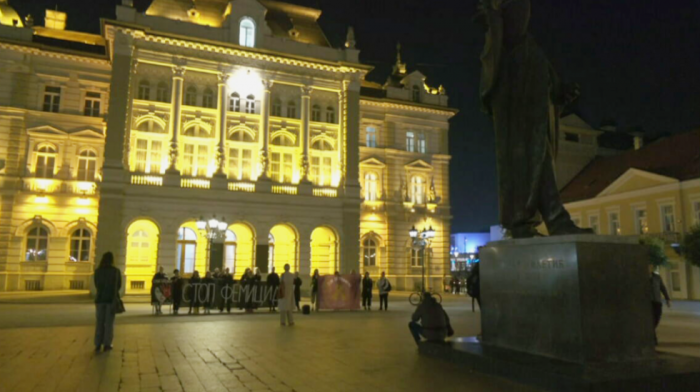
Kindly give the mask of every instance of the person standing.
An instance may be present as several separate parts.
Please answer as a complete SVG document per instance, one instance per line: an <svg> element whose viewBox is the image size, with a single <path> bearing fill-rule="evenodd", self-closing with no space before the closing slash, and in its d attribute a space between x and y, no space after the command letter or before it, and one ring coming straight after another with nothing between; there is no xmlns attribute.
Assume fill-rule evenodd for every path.
<svg viewBox="0 0 700 392"><path fill-rule="evenodd" d="M275 272L275 268L273 266L270 273L268 275L266 280L268 291L270 294L269 301L269 311L274 313L277 303L277 291L280 285L280 279L279 275Z"/></svg>
<svg viewBox="0 0 700 392"><path fill-rule="evenodd" d="M295 303L297 311L301 311L300 307L301 291L302 281L300 277L298 272L295 272L294 285L294 295Z"/></svg>
<svg viewBox="0 0 700 392"><path fill-rule="evenodd" d="M311 278L311 302L312 306L315 311L318 311L318 288L319 270L315 269L313 274Z"/></svg>
<svg viewBox="0 0 700 392"><path fill-rule="evenodd" d="M212 271L207 271L204 278L201 285L201 291L204 295L205 298L203 302L204 310L204 314L210 314L210 311L213 306L214 298L215 284L216 282L212 275Z"/></svg>
<svg viewBox="0 0 700 392"><path fill-rule="evenodd" d="M365 276L361 282L362 286L362 305L365 310L371 310L372 292L373 282L370 276L369 272L365 272Z"/></svg>
<svg viewBox="0 0 700 392"><path fill-rule="evenodd" d="M96 325L94 342L95 346L95 351L99 352L102 347L106 351L112 350L112 345L115 315L115 303L119 298L119 291L121 287L121 274L120 270L113 266L113 254L107 251L102 257L99 266L95 271L94 276L94 282L96 290L95 304L96 306Z"/></svg>
<svg viewBox="0 0 700 392"><path fill-rule="evenodd" d="M479 262L473 264L472 270L467 280L467 292L469 296L476 300L481 310L480 297L480 273ZM472 307L473 309L473 302Z"/></svg>
<svg viewBox="0 0 700 392"><path fill-rule="evenodd" d="M662 315L662 294L668 307L671 308L671 302L670 297L662 279L657 270L655 270L653 266L650 266L651 271L651 277L650 279L652 295L652 312L654 328L654 341L655 345L658 345L658 341L656 331Z"/></svg>
<svg viewBox="0 0 700 392"><path fill-rule="evenodd" d="M388 295L392 288L390 282L386 277L384 271L382 271L380 279L377 282L379 292L380 304L380 310L388 311Z"/></svg>
<svg viewBox="0 0 700 392"><path fill-rule="evenodd" d="M171 280L172 299L173 307L173 314L177 315L181 304L182 296L182 280L179 274L179 269L173 269L173 275L170 280Z"/></svg>
<svg viewBox="0 0 700 392"><path fill-rule="evenodd" d="M194 309L194 314L199 314L199 299L201 288L201 278L198 271L196 269L189 281L190 306L189 309L188 314L192 314Z"/></svg>
<svg viewBox="0 0 700 392"><path fill-rule="evenodd" d="M281 327L286 325L293 326L294 324L293 318L294 300L294 276L289 272L290 268L289 264L285 264L284 267L285 272L282 274L279 295L279 306Z"/></svg>
<svg viewBox="0 0 700 392"><path fill-rule="evenodd" d="M231 308L232 304L234 280L233 276L228 268L226 268L223 274L222 279L222 290L221 294L223 299L221 300L219 309L222 313L225 306L227 313L230 313Z"/></svg>
<svg viewBox="0 0 700 392"><path fill-rule="evenodd" d="M156 316L162 314L162 310L161 309L162 305L161 298L163 297L161 289L160 284L167 282L167 277L164 271L163 266L160 266L158 270L155 274L152 279L151 296L151 303L154 307Z"/></svg>

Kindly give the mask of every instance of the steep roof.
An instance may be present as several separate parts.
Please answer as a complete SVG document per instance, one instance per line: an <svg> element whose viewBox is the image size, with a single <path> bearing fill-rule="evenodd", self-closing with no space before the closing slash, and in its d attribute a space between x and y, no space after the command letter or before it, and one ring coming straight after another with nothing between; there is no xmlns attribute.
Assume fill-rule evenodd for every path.
<svg viewBox="0 0 700 392"><path fill-rule="evenodd" d="M677 179L683 181L700 177L700 129L658 140L637 150L633 150L617 155L606 157L597 157L566 185L561 192L561 200L565 203L594 198L612 183L631 168L637 169Z"/></svg>

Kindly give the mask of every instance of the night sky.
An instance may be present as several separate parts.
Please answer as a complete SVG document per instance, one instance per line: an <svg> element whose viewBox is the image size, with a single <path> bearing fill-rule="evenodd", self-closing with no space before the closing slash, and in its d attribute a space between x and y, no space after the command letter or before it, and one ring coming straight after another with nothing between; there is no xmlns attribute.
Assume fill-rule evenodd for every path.
<svg viewBox="0 0 700 392"><path fill-rule="evenodd" d="M563 81L580 83L582 95L572 109L593 126L598 126L603 120L614 119L619 128L641 127L650 135L688 131L700 125L700 3L696 0L533 0L531 32L547 54ZM383 83L395 59L395 46L400 40L409 70L418 69L428 76L428 85L445 85L451 105L461 111L451 122L450 138L453 232L485 230L497 220L494 142L489 119L480 112L478 102L479 54L483 45L483 31L470 22L478 0L289 0L288 2L320 8L324 12L320 22L332 43L337 47L343 43L347 25L354 26L362 61L377 68L367 78ZM68 13L68 29L99 32L99 17L114 18L116 0L9 0L22 17L31 12L37 24L43 25L44 8L56 8ZM149 0L135 0L136 7L142 10L149 4Z"/></svg>

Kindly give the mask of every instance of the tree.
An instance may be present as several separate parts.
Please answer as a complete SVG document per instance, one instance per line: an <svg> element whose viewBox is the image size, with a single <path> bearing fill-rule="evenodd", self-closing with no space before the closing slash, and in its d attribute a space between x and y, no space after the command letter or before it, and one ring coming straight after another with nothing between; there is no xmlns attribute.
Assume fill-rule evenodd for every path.
<svg viewBox="0 0 700 392"><path fill-rule="evenodd" d="M647 249L650 264L656 267L667 265L669 262L664 250L665 244L663 240L659 238L655 237L647 236L642 236L639 240L640 244L644 245Z"/></svg>
<svg viewBox="0 0 700 392"><path fill-rule="evenodd" d="M685 259L692 264L696 266L700 267L700 222L692 227L688 233L685 237L683 243L683 250L685 255Z"/></svg>

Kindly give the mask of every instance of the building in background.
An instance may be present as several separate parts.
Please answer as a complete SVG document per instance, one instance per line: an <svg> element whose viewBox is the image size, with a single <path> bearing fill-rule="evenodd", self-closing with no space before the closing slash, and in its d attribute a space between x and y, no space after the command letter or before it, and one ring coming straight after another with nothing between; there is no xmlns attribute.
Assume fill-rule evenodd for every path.
<svg viewBox="0 0 700 392"><path fill-rule="evenodd" d="M426 264L431 286L439 287L449 271L450 212L448 175L447 120L457 112L448 107L444 89L428 87L422 74L408 71L401 60L384 86L364 81L371 67L361 64L351 29L343 48L332 48L318 24L319 10L269 0L154 0L143 14L127 0L117 7L117 20L104 20L102 36L65 30L66 14L48 10L43 28L19 17L4 1L0 29L0 180L0 290L87 289L94 264L103 252L112 251L126 276L126 293L147 293L157 265L186 273L229 267L239 276L245 268L280 269L287 263L307 276L316 268L323 274L354 271L386 272L397 289L412 289L421 283L421 262ZM411 250L408 231L412 227L433 227L437 234L426 256ZM197 224L209 221L216 227L209 231Z"/></svg>
<svg viewBox="0 0 700 392"><path fill-rule="evenodd" d="M695 224L700 224L700 131L693 131L660 139L645 146L637 143L636 149L612 156L596 158L568 183L561 193L562 200L575 223L583 227L591 227L597 234L636 236L647 235L661 237L667 245L666 252L671 262L670 266L661 270L672 297L679 299L700 299L700 269L684 262L678 246L683 235Z"/></svg>

